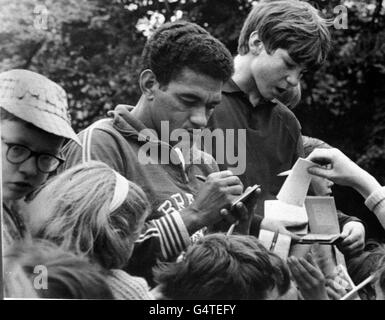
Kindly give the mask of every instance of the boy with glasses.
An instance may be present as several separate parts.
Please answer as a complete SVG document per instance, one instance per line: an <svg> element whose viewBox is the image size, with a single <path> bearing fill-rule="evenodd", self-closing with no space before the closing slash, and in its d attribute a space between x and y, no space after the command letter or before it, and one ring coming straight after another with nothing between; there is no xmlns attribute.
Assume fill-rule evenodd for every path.
<svg viewBox="0 0 385 320"><path fill-rule="evenodd" d="M59 155L65 139L71 139L80 144L79 140L71 127L65 91L58 85L42 75L26 70L15 70L0 73L0 114L1 136L2 174L1 180L2 184L3 228L3 238L6 246L25 237L26 230L23 218L15 209L16 201L22 199L45 182L49 174L55 171L64 161Z"/></svg>

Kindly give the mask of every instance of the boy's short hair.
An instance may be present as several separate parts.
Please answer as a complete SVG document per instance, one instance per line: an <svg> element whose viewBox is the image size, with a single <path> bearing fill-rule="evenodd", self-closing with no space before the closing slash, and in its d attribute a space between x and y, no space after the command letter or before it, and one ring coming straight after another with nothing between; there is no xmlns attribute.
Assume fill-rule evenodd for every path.
<svg viewBox="0 0 385 320"><path fill-rule="evenodd" d="M39 240L33 242L29 241L24 243L19 243L9 251L5 253L5 293L7 297L14 298L33 298L31 291L33 286L38 297L43 298L68 299L113 299L112 293L105 279L106 275L102 273L102 269L99 266L91 264L86 258L75 255L58 247L49 241ZM46 279L47 283L43 283ZM42 270L45 268L46 272Z"/></svg>
<svg viewBox="0 0 385 320"><path fill-rule="evenodd" d="M31 124L41 130L60 137L71 139L80 144L80 140L72 128L68 108L66 93L62 87L40 74L28 70L18 69L15 69L0 73L0 107L17 118ZM1 120L10 119L8 115L2 111Z"/></svg>
<svg viewBox="0 0 385 320"><path fill-rule="evenodd" d="M288 269L282 260L273 253L268 251L254 236L234 235L227 236L219 233L206 236L188 248L182 259L175 263L163 264L154 269L155 281L159 284L164 297L174 299L220 299L230 300L249 299L264 299L270 290L277 288L280 295L287 292L290 286L290 278Z"/></svg>
<svg viewBox="0 0 385 320"><path fill-rule="evenodd" d="M304 152L305 157L309 156L311 152L312 152L317 148L326 149L330 149L333 147L331 146L322 140L317 138L306 136L303 135L302 138L303 142Z"/></svg>
<svg viewBox="0 0 385 320"><path fill-rule="evenodd" d="M284 0L280 1L261 1L254 6L244 23L238 42L238 53L243 56L249 52L249 38L252 33L256 31L266 50L270 54L279 48L287 50L291 58L298 64L303 64L309 68L316 67L324 63L331 46L331 40L328 28L329 22L320 16L318 10L308 3L304 1L294 0Z"/></svg>
<svg viewBox="0 0 385 320"><path fill-rule="evenodd" d="M151 69L157 78L157 81L162 85L167 85L184 68L189 68L195 72L200 73L225 82L230 78L233 72L233 60L231 55L227 48L218 40L212 36L205 30L196 24L184 21L179 21L171 23L167 23L158 28L148 40L143 50L142 57L142 71L146 69Z"/></svg>
<svg viewBox="0 0 385 320"><path fill-rule="evenodd" d="M372 274L378 270L384 265L385 259L385 244L377 242L372 240L367 242L365 249L360 255L352 257L347 261L348 272L352 279L355 284L359 284ZM360 296L366 300L375 298L375 291L373 286L368 285L359 291ZM381 286L381 278L382 276L382 289L385 293L385 269L384 269L381 276L381 271L378 274L378 278L380 281Z"/></svg>

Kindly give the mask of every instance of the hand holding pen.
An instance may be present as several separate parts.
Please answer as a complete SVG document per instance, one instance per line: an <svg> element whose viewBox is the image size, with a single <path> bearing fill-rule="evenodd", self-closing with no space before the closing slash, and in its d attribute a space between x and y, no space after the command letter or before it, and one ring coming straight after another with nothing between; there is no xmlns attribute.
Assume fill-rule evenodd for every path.
<svg viewBox="0 0 385 320"><path fill-rule="evenodd" d="M253 208L255 204L256 196L261 190L259 185L255 185L247 188L244 193L243 193L234 199L231 204L230 209L222 208L220 211L225 220L232 224L231 225L227 232L227 236L231 234L235 231L242 234L248 234L250 229L251 222L253 215ZM203 182L206 182L206 177L200 175L196 175L197 179Z"/></svg>

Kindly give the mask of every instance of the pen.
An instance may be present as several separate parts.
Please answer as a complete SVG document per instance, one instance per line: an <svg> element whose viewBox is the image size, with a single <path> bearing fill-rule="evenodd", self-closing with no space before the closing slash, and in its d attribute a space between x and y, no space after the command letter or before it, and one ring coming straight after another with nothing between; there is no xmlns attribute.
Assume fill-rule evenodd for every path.
<svg viewBox="0 0 385 320"><path fill-rule="evenodd" d="M238 225L239 221L238 220L232 224L228 230L226 234L228 236L232 234L236 225Z"/></svg>
<svg viewBox="0 0 385 320"><path fill-rule="evenodd" d="M195 177L199 180L203 182L206 182L206 177L205 177L201 175L195 175Z"/></svg>
<svg viewBox="0 0 385 320"><path fill-rule="evenodd" d="M349 299L361 289L367 285L369 283L374 280L375 276L373 273L372 275L367 278L359 284L352 290L340 299L341 300L347 300Z"/></svg>

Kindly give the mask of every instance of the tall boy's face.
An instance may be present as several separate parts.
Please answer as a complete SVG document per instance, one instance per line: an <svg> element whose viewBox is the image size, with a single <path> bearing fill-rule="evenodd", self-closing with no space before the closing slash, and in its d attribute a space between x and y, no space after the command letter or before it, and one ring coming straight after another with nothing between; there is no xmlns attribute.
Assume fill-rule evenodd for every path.
<svg viewBox="0 0 385 320"><path fill-rule="evenodd" d="M19 164L13 164L8 161L6 157L8 149L6 143L11 144L17 144L25 146L31 150L40 153L48 153L54 155L58 155L62 146L64 139L29 126L25 123L17 121L7 120L1 120L2 166L2 174L3 198L5 201L21 199L43 183L49 175L38 170L36 163L36 156L31 157L24 162Z"/></svg>
<svg viewBox="0 0 385 320"><path fill-rule="evenodd" d="M252 76L255 82L257 89L261 96L267 100L271 100L274 98L280 99L280 97L298 85L304 68L294 62L286 50L280 48L269 54L263 47L258 55L255 55L250 65Z"/></svg>

